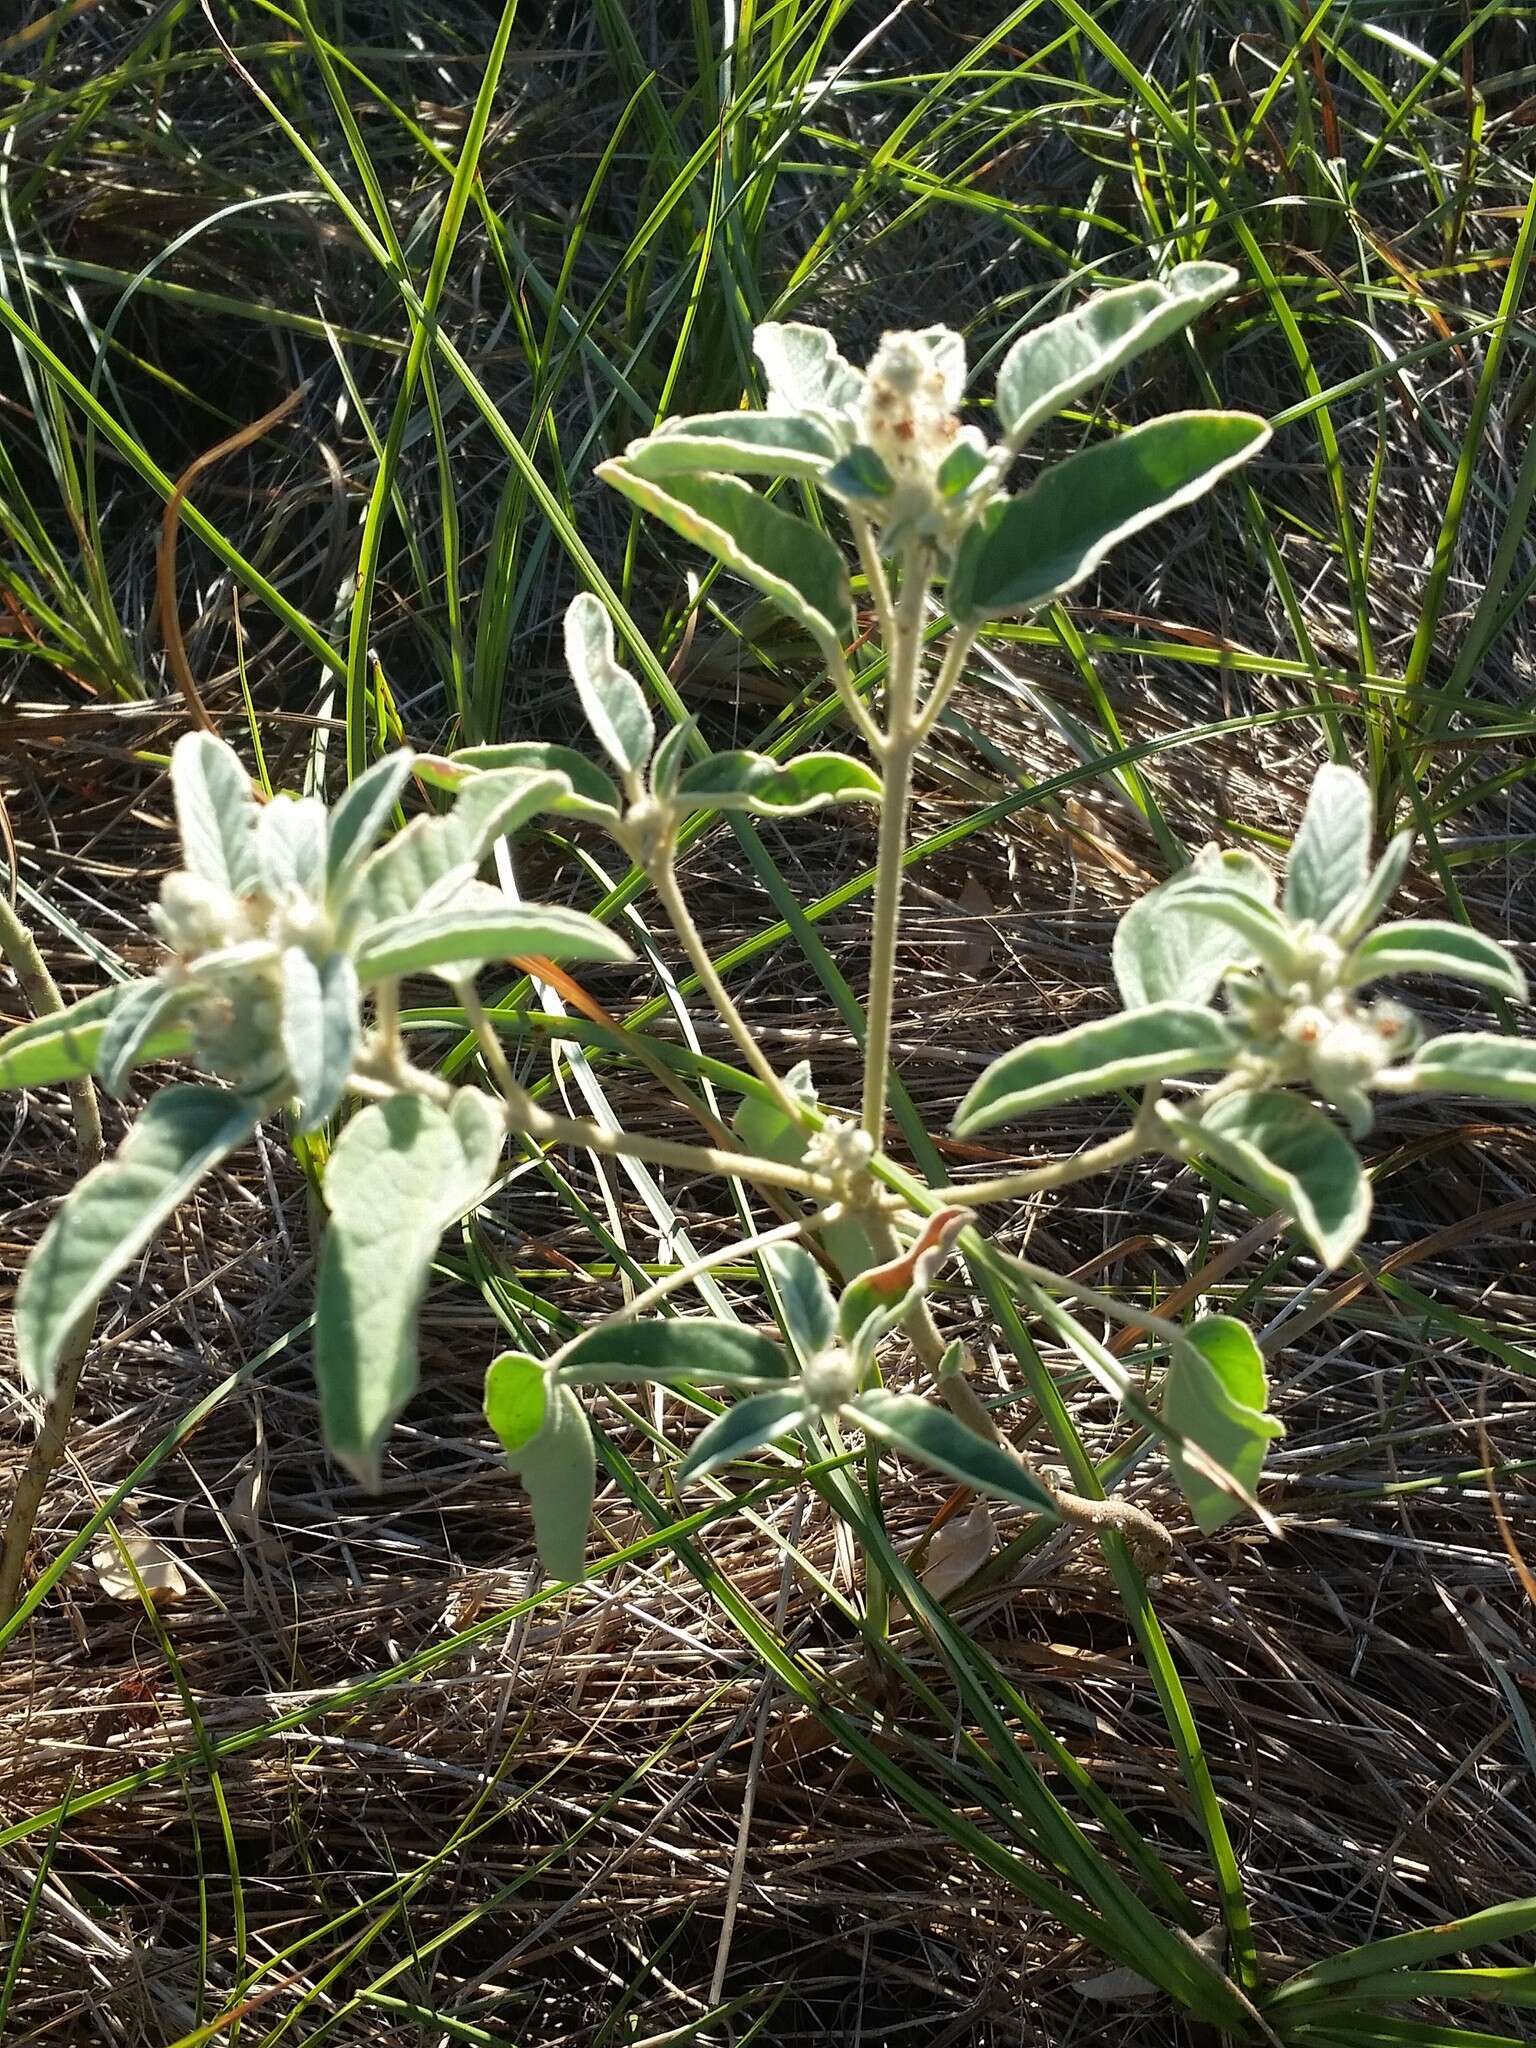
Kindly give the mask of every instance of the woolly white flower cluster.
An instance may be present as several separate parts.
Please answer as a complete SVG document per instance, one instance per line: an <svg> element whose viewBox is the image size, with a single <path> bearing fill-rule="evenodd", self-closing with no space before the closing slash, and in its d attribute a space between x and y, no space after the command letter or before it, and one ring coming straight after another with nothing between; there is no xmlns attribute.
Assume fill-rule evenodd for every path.
<svg viewBox="0 0 1536 2048"><path fill-rule="evenodd" d="M1362 1001L1349 985L1349 950L1327 932L1303 926L1296 934L1294 978L1279 986L1268 972L1228 983L1229 1002L1247 1041L1240 1065L1262 1085L1305 1084L1344 1116L1356 1136L1371 1128L1370 1088L1388 1068L1412 1053L1422 1038L1418 1020L1406 1006L1393 1000Z"/></svg>

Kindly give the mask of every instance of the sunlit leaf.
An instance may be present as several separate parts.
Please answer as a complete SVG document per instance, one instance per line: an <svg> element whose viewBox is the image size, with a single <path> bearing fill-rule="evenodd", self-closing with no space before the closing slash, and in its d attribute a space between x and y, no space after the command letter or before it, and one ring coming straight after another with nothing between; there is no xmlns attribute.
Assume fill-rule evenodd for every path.
<svg viewBox="0 0 1536 2048"><path fill-rule="evenodd" d="M234 750L211 734L199 731L182 734L172 751L170 774L185 868L202 879L223 886L237 896L253 894L262 886L255 845L257 815L250 779Z"/></svg>
<svg viewBox="0 0 1536 2048"><path fill-rule="evenodd" d="M1458 981L1486 988L1522 1001L1527 995L1526 977L1516 959L1500 944L1454 922L1433 920L1398 922L1377 928L1356 947L1349 960L1348 979L1354 987L1394 976L1420 975Z"/></svg>
<svg viewBox="0 0 1536 2048"><path fill-rule="evenodd" d="M1058 1513L1051 1493L1011 1451L978 1435L946 1409L914 1395L873 1388L857 1396L848 1409L872 1437L961 1483L987 1494L1053 1517Z"/></svg>
<svg viewBox="0 0 1536 2048"><path fill-rule="evenodd" d="M1275 1090L1251 1090L1216 1101L1197 1121L1163 1104L1159 1112L1188 1152L1207 1154L1270 1203L1291 1213L1327 1268L1335 1267L1346 1258L1364 1231L1371 1210L1371 1188L1350 1142L1324 1113L1300 1097Z"/></svg>
<svg viewBox="0 0 1536 2048"><path fill-rule="evenodd" d="M739 411L669 420L653 435L628 443L623 460L640 475L658 477L701 471L720 473L818 477L836 461L840 451L837 439L816 419L804 416Z"/></svg>
<svg viewBox="0 0 1536 2048"><path fill-rule="evenodd" d="M1186 1003L1164 1002L1081 1025L1016 1047L993 1062L969 1091L953 1123L957 1134L968 1136L1043 1107L1142 1083L1227 1066L1237 1044L1221 1017L1210 1009Z"/></svg>
<svg viewBox="0 0 1536 2048"><path fill-rule="evenodd" d="M1489 1034L1447 1034L1429 1041L1398 1078L1399 1085L1413 1092L1436 1095L1470 1095L1536 1105L1536 1040Z"/></svg>
<svg viewBox="0 0 1536 2048"><path fill-rule="evenodd" d="M564 1383L596 1386L641 1381L664 1384L747 1385L785 1381L790 1367L782 1347L769 1337L727 1320L675 1317L670 1319L607 1323L594 1328L562 1350L555 1376Z"/></svg>
<svg viewBox="0 0 1536 2048"><path fill-rule="evenodd" d="M535 955L558 961L627 961L634 956L623 938L582 913L559 906L515 903L507 897L499 910L442 908L392 919L373 929L358 947L356 959L359 976L366 984L431 969L443 963L483 961Z"/></svg>
<svg viewBox="0 0 1536 2048"><path fill-rule="evenodd" d="M316 961L299 947L287 947L281 961L282 1013L281 1033L285 1062L301 1107L300 1129L309 1132L323 1123L339 1103L353 1064L359 1033L359 980L352 962L344 953L332 953Z"/></svg>
<svg viewBox="0 0 1536 2048"><path fill-rule="evenodd" d="M1370 850L1373 828L1373 810L1369 786L1355 770L1331 762L1318 770L1288 860L1283 903L1287 916L1320 924L1365 888L1370 872Z"/></svg>
<svg viewBox="0 0 1536 2048"><path fill-rule="evenodd" d="M112 1096L121 1097L135 1068L163 1055L158 1048L168 1042L179 1049L187 1033L176 1024L196 992L187 986L154 979L113 993L118 996L105 1021L97 1062L103 1085ZM4 1073L4 1048L0 1045L0 1073Z"/></svg>
<svg viewBox="0 0 1536 2048"><path fill-rule="evenodd" d="M325 805L317 798L278 794L257 813L256 852L263 891L277 902L293 892L318 897L323 893L327 859L327 814Z"/></svg>
<svg viewBox="0 0 1536 2048"><path fill-rule="evenodd" d="M333 902L341 900L360 864L372 853L398 800L416 758L409 749L400 748L383 757L355 779L331 809L326 852L326 891Z"/></svg>
<svg viewBox="0 0 1536 2048"><path fill-rule="evenodd" d="M1090 447L1049 467L1023 496L996 499L960 541L947 590L948 605L955 620L966 622L1037 608L1084 581L1116 544L1198 497L1257 452L1269 438L1269 428L1257 417L1241 413L1187 412L1166 415Z"/></svg>
<svg viewBox="0 0 1536 2048"><path fill-rule="evenodd" d="M484 1410L489 1424L510 1458L520 1453L543 1427L549 1407L550 1375L543 1361L528 1355L509 1351L496 1357L487 1370L484 1391Z"/></svg>
<svg viewBox="0 0 1536 2048"><path fill-rule="evenodd" d="M1251 958L1261 961L1283 984L1297 969L1297 959L1293 930L1277 912L1251 895L1229 887L1205 884L1193 877L1178 890L1176 901L1180 914L1210 918L1241 942L1231 950L1233 959Z"/></svg>
<svg viewBox="0 0 1536 2048"><path fill-rule="evenodd" d="M18 1360L27 1382L42 1396L51 1392L56 1365L78 1321L91 1311L105 1288L152 1240L166 1220L208 1172L249 1137L262 1115L262 1104L220 1089L178 1083L156 1093L116 1154L92 1170L65 1197L24 1270L17 1289L14 1316Z"/></svg>
<svg viewBox="0 0 1536 2048"><path fill-rule="evenodd" d="M417 1314L440 1238L450 1223L482 1198L495 1167L504 1133L502 1117L489 1098L464 1088L447 1111L412 1094L365 1107L343 1130L326 1166L324 1190L330 1213L317 1285L314 1359L324 1440L332 1455L365 1485L377 1486L382 1441L417 1384Z"/></svg>
<svg viewBox="0 0 1536 2048"><path fill-rule="evenodd" d="M835 416L847 415L860 403L865 385L865 375L842 357L830 332L809 323L760 323L754 331L753 347L767 377L768 411L789 414L813 413Z"/></svg>
<svg viewBox="0 0 1536 2048"><path fill-rule="evenodd" d="M1325 928L1346 945L1352 944L1373 926L1400 885L1412 854L1415 834L1406 828L1392 838L1361 887L1336 905L1325 921Z"/></svg>
<svg viewBox="0 0 1536 2048"><path fill-rule="evenodd" d="M1179 909L1179 892L1188 885L1217 886L1244 893L1263 905L1274 902L1275 880L1261 862L1245 851L1203 855L1193 866L1138 900L1122 917L1112 946L1115 978L1127 1010L1168 999L1200 1004L1209 1001L1228 966L1247 964L1252 958L1251 949L1230 930L1206 916Z"/></svg>
<svg viewBox="0 0 1536 2048"><path fill-rule="evenodd" d="M806 1418L805 1400L798 1385L751 1395L721 1413L701 1433L679 1468L679 1481L705 1476L777 1440Z"/></svg>
<svg viewBox="0 0 1536 2048"><path fill-rule="evenodd" d="M802 1245L788 1243L767 1247L762 1256L779 1301L788 1335L802 1359L808 1359L832 1345L838 1336L837 1303L817 1261Z"/></svg>
<svg viewBox="0 0 1536 2048"><path fill-rule="evenodd" d="M570 785L567 791L552 783L539 808L552 814L601 815L618 810L621 800L618 788L606 771L586 756L569 747L535 742L475 746L457 751L451 758L454 764L469 766L483 772L512 768L562 777Z"/></svg>
<svg viewBox="0 0 1536 2048"><path fill-rule="evenodd" d="M559 796L568 787L562 774L510 767L469 776L460 786L452 808L445 816L420 816L361 864L348 899L348 924L368 926L416 914L430 893L438 904L445 901L455 881L472 879L497 838L509 834Z"/></svg>
<svg viewBox="0 0 1536 2048"><path fill-rule="evenodd" d="M541 1429L519 1452L509 1454L509 1461L529 1495L540 1562L552 1579L573 1582L583 1576L586 1543L595 1491L595 1456L590 1427L580 1403L570 1389L552 1381L547 1390L547 1411Z"/></svg>
<svg viewBox="0 0 1536 2048"><path fill-rule="evenodd" d="M1177 265L1163 282L1146 281L1095 293L1082 306L1022 335L1005 357L997 379L997 414L1010 446L1016 450L1040 426L1080 394L1108 378L1142 352L1162 342L1228 295L1238 281L1236 272L1220 263L1194 262Z"/></svg>
<svg viewBox="0 0 1536 2048"><path fill-rule="evenodd" d="M589 725L603 750L624 773L638 774L646 767L655 743L654 725L640 683L618 662L612 622L605 607L594 594L583 592L572 601L565 614L564 639L566 661Z"/></svg>
<svg viewBox="0 0 1536 2048"><path fill-rule="evenodd" d="M0 1036L0 1089L42 1086L83 1076L96 1071L110 1020L118 1005L141 992L159 986L155 981L140 981L108 986L57 1012L30 1019ZM183 1025L167 1029L161 1049L141 1055L144 1059L168 1057L187 1048L191 1036Z"/></svg>
<svg viewBox="0 0 1536 2048"><path fill-rule="evenodd" d="M783 763L746 750L718 753L691 765L679 778L677 796L697 808L785 815L806 813L832 802L879 801L882 780L868 766L847 755L826 752L808 754Z"/></svg>
<svg viewBox="0 0 1536 2048"><path fill-rule="evenodd" d="M639 475L620 459L600 464L597 474L632 501L764 591L826 648L845 646L855 635L852 599L842 550L808 522L762 497L748 485L730 476L680 476L661 481Z"/></svg>
<svg viewBox="0 0 1536 2048"><path fill-rule="evenodd" d="M1267 1411L1268 1383L1263 1357L1248 1328L1234 1318L1214 1314L1192 1323L1175 1347L1163 1387L1162 1418L1251 1494L1258 1484L1268 1443L1285 1432ZM1168 1444L1170 1465L1201 1530L1210 1535L1243 1510L1242 1503L1191 1462L1177 1444Z"/></svg>

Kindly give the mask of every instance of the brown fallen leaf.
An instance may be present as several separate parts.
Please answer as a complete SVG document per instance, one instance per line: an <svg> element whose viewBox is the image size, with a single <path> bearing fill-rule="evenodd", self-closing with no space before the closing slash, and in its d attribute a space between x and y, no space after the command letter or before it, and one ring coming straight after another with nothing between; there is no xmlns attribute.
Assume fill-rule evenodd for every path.
<svg viewBox="0 0 1536 2048"><path fill-rule="evenodd" d="M141 1596L135 1573L145 1592L157 1606L185 1598L188 1584L172 1553L156 1539L136 1530L120 1530L115 1538L108 1537L96 1545L90 1555L90 1568L102 1592L113 1599L136 1604Z"/></svg>

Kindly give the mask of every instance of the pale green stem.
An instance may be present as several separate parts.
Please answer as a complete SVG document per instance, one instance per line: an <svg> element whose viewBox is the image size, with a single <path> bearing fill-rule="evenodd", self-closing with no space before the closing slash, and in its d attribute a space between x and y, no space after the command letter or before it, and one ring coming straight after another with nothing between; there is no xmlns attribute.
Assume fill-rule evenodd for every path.
<svg viewBox="0 0 1536 2048"><path fill-rule="evenodd" d="M1125 1132L1077 1154L1042 1167L984 1181L947 1186L935 1191L947 1202L972 1207L1066 1187L1135 1159L1156 1146L1155 1106L1160 1090L1155 1082L1145 1092L1134 1123Z"/></svg>
<svg viewBox="0 0 1536 2048"><path fill-rule="evenodd" d="M555 1115L543 1110L526 1091L516 1086L507 1099L511 1126L542 1144L570 1144L605 1156L624 1157L710 1175L744 1178L765 1186L787 1189L817 1203L830 1199L830 1183L806 1169L737 1152L699 1146L620 1130L610 1130L592 1122Z"/></svg>
<svg viewBox="0 0 1536 2048"><path fill-rule="evenodd" d="M957 626L952 630L935 683L920 711L915 728L915 737L918 742L925 740L937 722L964 670L964 666L977 637L978 628Z"/></svg>
<svg viewBox="0 0 1536 2048"><path fill-rule="evenodd" d="M850 510L850 521L879 629L881 642L888 655L895 637L895 618L891 590L874 527L869 520Z"/></svg>
<svg viewBox="0 0 1536 2048"><path fill-rule="evenodd" d="M881 732L858 690L843 649L832 643L825 643L823 649L829 672L840 699L853 724L877 758L882 744Z"/></svg>
<svg viewBox="0 0 1536 2048"><path fill-rule="evenodd" d="M669 847L652 862L648 873L658 899L681 942L700 983L755 1075L769 1088L776 1102L796 1126L802 1122L802 1105L774 1069L726 989L679 888Z"/></svg>
<svg viewBox="0 0 1536 2048"><path fill-rule="evenodd" d="M503 1096L509 1099L519 1089L503 1048L471 979L458 984L457 991L461 1005L472 1028L491 1074Z"/></svg>
<svg viewBox="0 0 1536 2048"><path fill-rule="evenodd" d="M930 560L926 548L908 550L887 672L887 732L882 755L883 783L864 1059L863 1126L877 1148L883 1141L906 842L915 751L916 704L923 652L922 629Z"/></svg>
<svg viewBox="0 0 1536 2048"><path fill-rule="evenodd" d="M0 1623L9 1620L16 1608L36 1520L51 1476L63 1452L80 1378L95 1325L94 1309L75 1325L59 1363L54 1389L16 1486L0 1547ZM59 1014L65 1006L37 945L9 901L0 894L0 945L35 1016ZM88 1075L68 1083L74 1124L77 1167L82 1177L99 1162L105 1149L96 1092Z"/></svg>

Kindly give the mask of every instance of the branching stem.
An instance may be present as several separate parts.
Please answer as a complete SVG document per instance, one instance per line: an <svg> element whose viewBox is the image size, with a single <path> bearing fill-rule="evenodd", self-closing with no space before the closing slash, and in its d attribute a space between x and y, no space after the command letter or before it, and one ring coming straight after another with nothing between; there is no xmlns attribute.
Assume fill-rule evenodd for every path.
<svg viewBox="0 0 1536 2048"><path fill-rule="evenodd" d="M1155 1106L1160 1090L1154 1083L1145 1092L1134 1123L1123 1133L1071 1156L1042 1167L984 1181L947 1186L937 1191L945 1201L972 1207L1067 1187L1130 1161L1157 1146Z"/></svg>
<svg viewBox="0 0 1536 2048"><path fill-rule="evenodd" d="M922 633L930 560L927 548L916 546L907 549L889 653L886 696L887 728L881 752L883 783L865 1046L863 1126L877 1147L882 1142L888 1091L888 1073L912 770L917 747L917 702L923 651Z"/></svg>
<svg viewBox="0 0 1536 2048"><path fill-rule="evenodd" d="M778 1106L797 1124L801 1121L801 1105L767 1058L727 990L680 890L670 847L651 863L649 873L656 895L683 946L703 988L757 1078L770 1089Z"/></svg>

